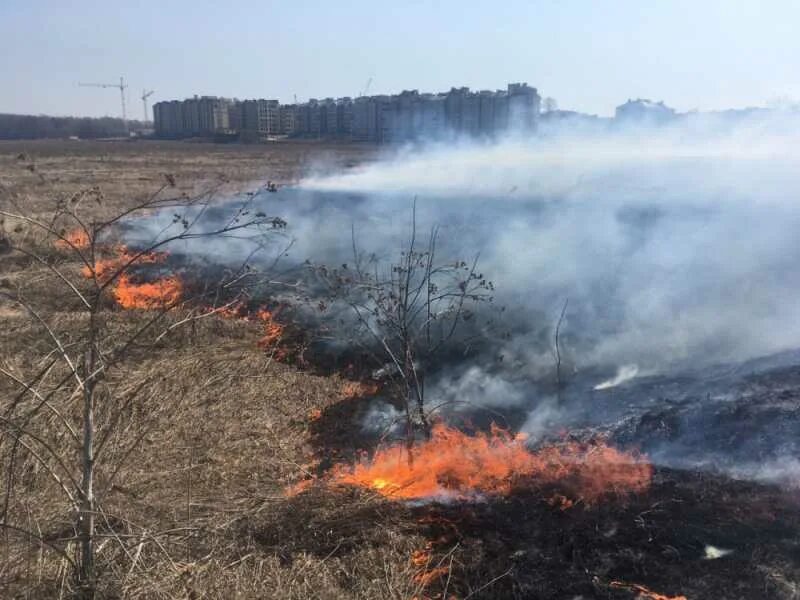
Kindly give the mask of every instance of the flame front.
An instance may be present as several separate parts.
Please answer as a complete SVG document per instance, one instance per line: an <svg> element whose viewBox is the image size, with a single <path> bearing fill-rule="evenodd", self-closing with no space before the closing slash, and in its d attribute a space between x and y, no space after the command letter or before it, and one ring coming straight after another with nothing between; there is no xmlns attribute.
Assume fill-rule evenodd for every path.
<svg viewBox="0 0 800 600"><path fill-rule="evenodd" d="M284 326L276 321L274 313L266 309L261 308L257 313L257 319L263 324L264 330L264 334L258 342L258 346L262 348L267 348L273 346L279 342L283 336L284 332Z"/></svg>
<svg viewBox="0 0 800 600"><path fill-rule="evenodd" d="M119 278L112 292L116 302L124 309L154 309L168 307L176 303L181 299L183 292L183 285L177 277L164 277L153 282L137 283L133 282L127 275L123 274Z"/></svg>
<svg viewBox="0 0 800 600"><path fill-rule="evenodd" d="M405 446L401 444L378 450L370 461L363 461L351 467L341 465L333 468L331 475L333 483L354 485L372 489L385 496L406 499L419 499L446 495L460 497L478 494L508 494L515 483L524 478L545 484L568 481L574 487L579 498L585 502L593 502L608 493L627 493L645 491L649 486L653 472L652 465L643 457L635 453L619 451L602 441L589 443L567 442L550 446L531 452L524 446L524 440L496 427L489 432L471 436L443 424L433 426L431 440L418 444L413 451L413 460L409 461Z"/></svg>
<svg viewBox="0 0 800 600"><path fill-rule="evenodd" d="M167 276L148 282L135 282L128 273L123 271L111 286L111 293L118 305L126 309L157 309L171 306L178 302L183 294L183 282L176 276ZM166 261L168 254L164 252L147 252L139 253L129 250L125 245L117 245L110 248L111 256L96 260L93 266L84 266L80 271L86 279L96 279L99 284L104 284L127 265L161 264Z"/></svg>
<svg viewBox="0 0 800 600"><path fill-rule="evenodd" d="M99 282L103 283L113 276L115 272L121 269L126 265L161 264L166 261L168 254L165 252L151 252L137 253L128 249L126 245L116 245L111 248L112 256L96 260L92 268L88 266L84 266L81 271L82 275L87 279L91 279L96 277Z"/></svg>

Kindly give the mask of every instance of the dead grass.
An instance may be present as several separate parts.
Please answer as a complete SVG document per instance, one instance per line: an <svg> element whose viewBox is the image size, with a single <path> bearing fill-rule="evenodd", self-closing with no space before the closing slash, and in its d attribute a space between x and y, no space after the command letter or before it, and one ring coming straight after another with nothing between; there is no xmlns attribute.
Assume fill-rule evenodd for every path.
<svg viewBox="0 0 800 600"><path fill-rule="evenodd" d="M342 382L338 377L317 377L277 363L257 347L258 325L213 317L174 331L153 346L154 334L143 340L127 361L109 373L101 389L97 421L100 430L116 425L104 449L97 479L101 505L98 552L101 598L409 598L419 591L408 556L421 542L397 512L376 498L316 490L299 498L287 498L285 488L316 470L314 450L309 444L310 415L340 399ZM7 196L28 215L46 219L57 202L89 186L101 186L102 202L85 210L97 218L108 216L154 192L168 172L177 179L176 194L192 193L203 186L223 181L222 190L240 190L260 180L290 182L315 163L343 166L370 156L368 150L347 146L344 151L298 144L263 147L224 147L171 143L38 142L0 145L0 181ZM29 452L21 451L14 470L15 490L10 503L10 519L42 539L6 530L0 552L0 589L3 597L56 598L69 592L71 585L67 562L46 544L74 553L73 518L59 486ZM0 290L22 296L32 304L66 345L81 336L87 321L50 269L18 253L0 255ZM53 357L53 344L44 327L13 302L0 298L0 366L24 382L33 378ZM23 242L79 282L79 263L52 249L51 242L23 223L4 223L4 230L16 242ZM65 463L77 464L78 445L61 428L56 413L46 413L30 426L53 442ZM109 304L104 316L109 344L126 339L150 315L137 311L121 311ZM5 376L0 379L1 410L21 414L34 407L34 399ZM79 405L61 390L50 401L57 413L73 423L80 423ZM51 391L68 371L57 361L39 383L42 394ZM2 442L3 480L8 476L9 437ZM181 318L175 313L164 324Z"/></svg>
<svg viewBox="0 0 800 600"><path fill-rule="evenodd" d="M279 184L287 184L298 180L302 175L316 170L345 169L372 159L377 155L373 146L355 144L331 145L302 142L289 142L266 145L219 145L203 143L141 141L131 142L61 141L44 140L28 142L0 142L0 184L13 189L31 217L49 213L53 209L53 200L68 198L80 190L100 186L104 201L91 209L97 217L107 216L145 198L166 182L165 175L175 176L174 196L191 195L208 189L210 184L222 184L222 192L241 191L270 180Z"/></svg>

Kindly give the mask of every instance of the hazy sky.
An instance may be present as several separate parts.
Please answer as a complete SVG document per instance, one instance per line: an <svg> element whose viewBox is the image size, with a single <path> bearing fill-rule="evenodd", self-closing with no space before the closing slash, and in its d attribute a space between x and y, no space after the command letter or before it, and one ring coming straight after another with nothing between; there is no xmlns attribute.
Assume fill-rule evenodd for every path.
<svg viewBox="0 0 800 600"><path fill-rule="evenodd" d="M120 114L118 91L77 87L77 81L113 82L123 75L129 83L130 117L142 118L141 89L155 89L151 101L203 94L281 99L358 95L372 76L371 93L391 93L407 89L437 92L464 85L477 89L499 89L510 81L525 81L557 100L559 107L606 115L631 96L662 100L681 110L763 105L779 97L800 98L800 0L501 0L492 2L437 0L291 0L221 1L189 0L0 0L0 112L93 115Z"/></svg>

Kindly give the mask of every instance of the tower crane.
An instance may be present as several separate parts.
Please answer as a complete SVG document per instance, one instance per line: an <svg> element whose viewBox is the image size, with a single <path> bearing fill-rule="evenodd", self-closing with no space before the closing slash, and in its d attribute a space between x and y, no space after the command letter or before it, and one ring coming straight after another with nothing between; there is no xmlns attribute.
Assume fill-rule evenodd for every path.
<svg viewBox="0 0 800 600"><path fill-rule="evenodd" d="M104 83L79 83L78 85L82 87L116 88L120 90L122 117L124 127L126 132L128 131L128 126L126 113L125 96L125 90L128 86L124 83L124 78L120 76L120 80L119 84L113 83L114 84Z"/></svg>
<svg viewBox="0 0 800 600"><path fill-rule="evenodd" d="M360 95L361 96L366 96L373 80L373 76L370 76L367 81L363 91Z"/></svg>
<svg viewBox="0 0 800 600"><path fill-rule="evenodd" d="M155 92L152 90L150 91L142 90L142 94L141 98L143 102L144 112L144 124L148 123L149 117L147 99Z"/></svg>

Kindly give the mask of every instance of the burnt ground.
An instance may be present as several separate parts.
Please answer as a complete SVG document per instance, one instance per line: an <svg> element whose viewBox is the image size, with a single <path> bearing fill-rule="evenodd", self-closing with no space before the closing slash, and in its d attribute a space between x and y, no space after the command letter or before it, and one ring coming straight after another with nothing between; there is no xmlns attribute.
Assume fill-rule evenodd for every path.
<svg viewBox="0 0 800 600"><path fill-rule="evenodd" d="M685 468L697 468L778 483L796 488L800 482L800 473L794 459L800 450L800 368L795 351L722 369L719 377L711 377L714 368L705 375L694 373L672 381L664 377L635 382L617 392L617 401L626 405L624 398L638 397L637 403L609 427L613 440L623 445L636 445L660 463Z"/></svg>
<svg viewBox="0 0 800 600"><path fill-rule="evenodd" d="M568 508L548 500L563 490L538 488L533 482L520 482L511 495L469 502L433 503L394 503L351 490L311 490L287 501L284 518L268 525L250 523L255 544L268 551L279 552L287 565L310 553L320 557L341 556L376 545L375 529L400 526L424 535L430 554L414 576L429 577L422 597L552 599L630 599L640 597L636 585L668 597L683 597L695 599L796 599L800 572L800 507L797 496L772 486L732 480L719 476L658 468L649 492L634 496L610 496L590 506L579 502ZM341 509L321 520L322 507L336 497Z"/></svg>
<svg viewBox="0 0 800 600"><path fill-rule="evenodd" d="M660 594L702 598L748 599L797 597L796 581L800 571L800 509L796 498L775 488L701 474L659 469L649 492L629 499L609 498L593 507L579 505L562 510L550 506L536 490L522 490L507 498L476 504L463 509L445 505L431 509L431 536L443 535L440 551L457 541L463 550L465 582L450 583L457 595L505 573L481 598L627 598L631 593L609 586L612 581L644 585ZM714 559L712 547L731 552L725 556Z"/></svg>

